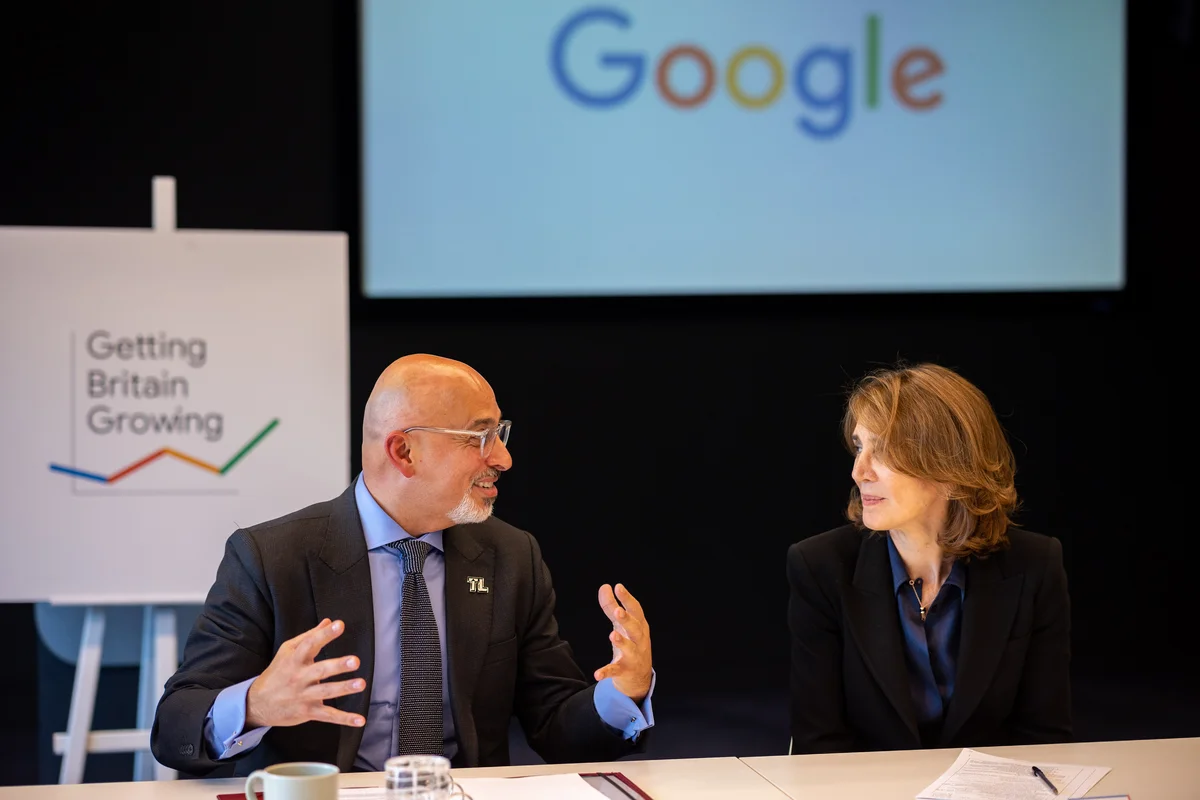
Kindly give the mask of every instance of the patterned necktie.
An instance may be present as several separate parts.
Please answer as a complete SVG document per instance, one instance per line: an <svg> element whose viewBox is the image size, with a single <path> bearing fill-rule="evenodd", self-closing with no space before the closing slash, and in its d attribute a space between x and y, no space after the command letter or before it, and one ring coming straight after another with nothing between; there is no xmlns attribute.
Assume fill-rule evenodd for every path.
<svg viewBox="0 0 1200 800"><path fill-rule="evenodd" d="M422 571L425 560L431 548L430 544L410 538L388 544L403 556L404 575L401 606L401 680L398 719L398 755L443 755L442 671L439 634L427 586Z"/></svg>

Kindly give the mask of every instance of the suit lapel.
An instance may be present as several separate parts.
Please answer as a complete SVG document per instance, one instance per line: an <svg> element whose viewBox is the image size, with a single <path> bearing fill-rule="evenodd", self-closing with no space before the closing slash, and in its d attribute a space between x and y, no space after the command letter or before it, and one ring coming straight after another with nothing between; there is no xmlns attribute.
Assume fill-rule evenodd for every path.
<svg viewBox="0 0 1200 800"><path fill-rule="evenodd" d="M496 585L494 551L481 546L467 526L456 526L446 530L444 535L446 580L445 593L447 650L449 666L451 704L462 758L466 764L477 764L479 756L478 741L471 711L474 689L489 642L495 593L508 591L509 587ZM471 591L474 581L468 579L482 579L482 587L476 582L476 591Z"/></svg>
<svg viewBox="0 0 1200 800"><path fill-rule="evenodd" d="M915 710L909 684L886 540L879 535L866 535L861 546L852 585L842 585L842 599L846 624L870 672L913 735L914 743L920 742Z"/></svg>
<svg viewBox="0 0 1200 800"><path fill-rule="evenodd" d="M360 668L354 675L363 677L367 683L364 691L328 701L333 707L367 717L375 659L372 584L365 539L358 514L353 485L335 501L320 551L309 553L308 563L317 618L342 619L346 630L318 655L317 659L355 655L360 658ZM362 739L363 729L340 725L336 765L343 771L351 771ZM345 680L352 676L345 673L334 679Z"/></svg>
<svg viewBox="0 0 1200 800"><path fill-rule="evenodd" d="M1005 648L1018 607L1024 574L1005 576L1003 568L1005 554L999 551L985 559L973 559L967 563L966 590L963 611L960 648L957 660L955 687L942 730L941 743L945 746L974 712L991 683Z"/></svg>

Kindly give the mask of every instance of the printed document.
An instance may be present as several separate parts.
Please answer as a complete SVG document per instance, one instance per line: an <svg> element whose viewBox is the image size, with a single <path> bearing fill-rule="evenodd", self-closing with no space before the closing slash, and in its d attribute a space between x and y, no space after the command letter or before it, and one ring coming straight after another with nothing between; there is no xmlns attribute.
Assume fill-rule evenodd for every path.
<svg viewBox="0 0 1200 800"><path fill-rule="evenodd" d="M917 795L917 800L1049 800L1053 798L1076 798L1085 794L1111 770L1107 767L1087 766L1024 761L994 756L970 749L963 749L954 764L934 782ZM1033 773L1032 768L1036 763L1058 790L1057 795Z"/></svg>
<svg viewBox="0 0 1200 800"><path fill-rule="evenodd" d="M475 800L538 800L542 798L549 800L605 800L605 796L590 785L578 774L556 774L550 775L507 778L463 778L456 782ZM338 800L386 800L386 790L382 788L346 788L339 789Z"/></svg>

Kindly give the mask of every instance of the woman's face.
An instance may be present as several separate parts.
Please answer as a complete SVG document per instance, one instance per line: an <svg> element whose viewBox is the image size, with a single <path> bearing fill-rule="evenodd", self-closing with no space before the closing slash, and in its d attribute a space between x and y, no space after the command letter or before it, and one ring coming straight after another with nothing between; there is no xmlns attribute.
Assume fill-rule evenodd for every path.
<svg viewBox="0 0 1200 800"><path fill-rule="evenodd" d="M863 524L870 529L879 531L898 530L908 532L922 531L935 535L940 533L945 524L949 502L944 488L933 482L895 472L874 455L875 435L860 424L854 428L853 438L856 454L852 471L852 477L859 489L863 508Z"/></svg>

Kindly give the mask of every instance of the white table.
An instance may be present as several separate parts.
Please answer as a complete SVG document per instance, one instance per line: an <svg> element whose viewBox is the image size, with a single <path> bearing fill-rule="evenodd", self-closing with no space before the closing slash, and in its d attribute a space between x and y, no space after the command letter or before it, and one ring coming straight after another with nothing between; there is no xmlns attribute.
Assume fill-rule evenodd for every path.
<svg viewBox="0 0 1200 800"><path fill-rule="evenodd" d="M559 765L524 766L455 770L455 777L491 777L574 772L621 771L656 800L894 800L910 800L954 762L959 749L823 755L658 760ZM1200 738L1015 747L977 748L983 752L1023 760L1105 766L1113 770L1091 791L1091 795L1129 794L1133 800L1195 800L1200 797ZM7 787L0 788L0 800L214 800L217 794L241 792L243 780L226 779ZM383 773L360 773L340 775L342 786L382 786Z"/></svg>
<svg viewBox="0 0 1200 800"><path fill-rule="evenodd" d="M453 770L454 777L494 777L557 773L615 771L622 772L656 800L786 800L786 796L738 759L718 758L631 761L584 764L521 766ZM244 779L222 779L61 785L0 788L0 800L215 800L217 794L243 792ZM357 773L340 775L341 786L383 786L384 773Z"/></svg>
<svg viewBox="0 0 1200 800"><path fill-rule="evenodd" d="M957 758L960 749L761 757L741 760L794 800L910 800L946 770ZM1195 800L1200 797L1200 738L1188 738L1031 746L974 748L989 754L1023 760L1111 767L1111 771L1089 792L1089 796L1127 794L1134 800Z"/></svg>

